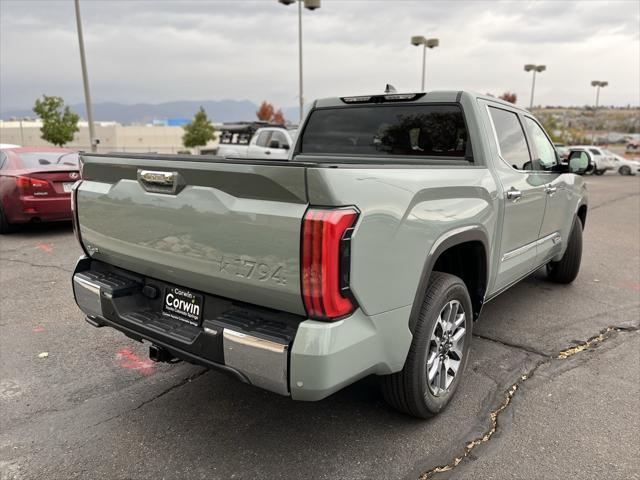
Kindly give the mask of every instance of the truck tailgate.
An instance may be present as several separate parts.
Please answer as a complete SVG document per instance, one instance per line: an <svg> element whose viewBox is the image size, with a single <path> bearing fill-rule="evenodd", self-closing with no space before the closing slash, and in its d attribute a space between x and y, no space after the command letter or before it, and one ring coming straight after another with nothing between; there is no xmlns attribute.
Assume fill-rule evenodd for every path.
<svg viewBox="0 0 640 480"><path fill-rule="evenodd" d="M298 314L305 313L300 290L300 230L307 203L305 168L295 164L258 162L254 163L167 156L84 155L83 181L77 192L77 212L83 246L93 258L154 278L204 292Z"/></svg>

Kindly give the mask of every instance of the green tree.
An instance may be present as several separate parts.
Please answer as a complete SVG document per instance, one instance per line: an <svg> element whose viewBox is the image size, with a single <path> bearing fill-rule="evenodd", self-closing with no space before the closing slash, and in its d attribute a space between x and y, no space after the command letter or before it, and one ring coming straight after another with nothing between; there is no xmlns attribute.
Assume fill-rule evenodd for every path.
<svg viewBox="0 0 640 480"><path fill-rule="evenodd" d="M201 146L205 146L209 141L215 139L215 128L211 123L202 105L198 111L194 116L192 121L183 127L185 131L183 138L183 146L190 148L197 148Z"/></svg>
<svg viewBox="0 0 640 480"><path fill-rule="evenodd" d="M42 99L37 99L32 110L39 116L43 123L41 130L41 138L48 142L58 146L62 146L74 139L74 133L79 131L78 125L79 116L75 113L71 111L69 107L64 104L64 100L60 97L43 95Z"/></svg>

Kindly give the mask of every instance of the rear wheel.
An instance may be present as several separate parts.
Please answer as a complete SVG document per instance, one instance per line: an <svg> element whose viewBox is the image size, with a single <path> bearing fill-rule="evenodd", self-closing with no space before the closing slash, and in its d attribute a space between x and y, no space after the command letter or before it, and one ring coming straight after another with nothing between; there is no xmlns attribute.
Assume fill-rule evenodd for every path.
<svg viewBox="0 0 640 480"><path fill-rule="evenodd" d="M548 278L554 282L566 284L573 282L578 275L581 263L582 249L582 221L577 217L575 217L566 250L561 260L557 262L549 262L546 266Z"/></svg>
<svg viewBox="0 0 640 480"><path fill-rule="evenodd" d="M604 174L605 172L604 168L603 170L594 169L594 174L600 176Z"/></svg>
<svg viewBox="0 0 640 480"><path fill-rule="evenodd" d="M2 208L0 206L0 234L3 234L10 233L15 230L15 229L14 225L10 224L7 219Z"/></svg>
<svg viewBox="0 0 640 480"><path fill-rule="evenodd" d="M631 170L629 166L621 166L619 170L619 174L622 175L626 176L627 175L631 175Z"/></svg>
<svg viewBox="0 0 640 480"><path fill-rule="evenodd" d="M420 418L428 418L440 412L450 401L459 383L466 364L471 339L473 318L471 301L466 286L460 278L446 273L433 272L416 324L412 327L413 339L404 367L400 372L382 377L381 381L383 396L390 405L401 412Z"/></svg>

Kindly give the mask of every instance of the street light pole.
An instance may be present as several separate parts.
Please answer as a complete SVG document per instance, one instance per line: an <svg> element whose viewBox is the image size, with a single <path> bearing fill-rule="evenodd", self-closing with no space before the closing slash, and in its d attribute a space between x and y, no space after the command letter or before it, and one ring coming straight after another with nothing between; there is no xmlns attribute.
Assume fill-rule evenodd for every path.
<svg viewBox="0 0 640 480"><path fill-rule="evenodd" d="M75 0L75 8L77 28L78 37L84 90L85 102L89 131L91 153L97 151L97 144L95 136L92 107L89 86L85 53L81 20L80 11L79 0Z"/></svg>
<svg viewBox="0 0 640 480"><path fill-rule="evenodd" d="M25 146L24 140L23 123L24 118L20 116L19 120L20 132L21 142L21 146Z"/></svg>
<svg viewBox="0 0 640 480"><path fill-rule="evenodd" d="M546 66L542 65L526 64L524 67L525 71L532 71L533 73L531 92L530 103L529 109L531 110L533 108L534 100L535 87L536 73L542 72L546 70Z"/></svg>
<svg viewBox="0 0 640 480"><path fill-rule="evenodd" d="M596 95L595 106L596 110L597 110L599 103L599 99L600 89L601 87L605 87L609 84L608 83L607 81L601 81L595 80L591 82L592 86L596 87Z"/></svg>
<svg viewBox="0 0 640 480"><path fill-rule="evenodd" d="M431 49L437 47L439 44L439 39L435 38L427 39L423 36L413 36L411 39L411 43L415 46L423 46L422 66L421 85L421 91L425 91L426 77L426 49L429 48Z"/></svg>
<svg viewBox="0 0 640 480"><path fill-rule="evenodd" d="M303 120L304 101L303 90L303 57L302 48L303 50L302 41L302 2L298 0L298 33L299 55L299 125L301 125Z"/></svg>
<svg viewBox="0 0 640 480"><path fill-rule="evenodd" d="M284 5L289 5L298 2L298 38L299 60L299 121L301 125L303 120L304 108L303 83L303 75L302 30L302 5L304 2L304 7L310 10L314 10L320 7L320 0L278 0L278 2Z"/></svg>
<svg viewBox="0 0 640 480"><path fill-rule="evenodd" d="M530 105L529 109L531 110L533 107L534 96L535 88L536 71L534 70L533 69L532 81L531 94L530 101Z"/></svg>

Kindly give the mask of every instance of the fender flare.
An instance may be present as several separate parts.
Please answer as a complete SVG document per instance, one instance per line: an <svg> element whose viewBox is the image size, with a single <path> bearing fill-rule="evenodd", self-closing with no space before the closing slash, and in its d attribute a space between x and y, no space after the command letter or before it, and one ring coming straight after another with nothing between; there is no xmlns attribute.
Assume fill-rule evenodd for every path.
<svg viewBox="0 0 640 480"><path fill-rule="evenodd" d="M443 234L433 245L426 258L422 271L419 283L417 287L409 319L409 327L413 332L413 327L417 321L423 301L425 297L428 284L434 266L441 254L450 248L460 244L472 241L477 241L481 242L485 250L485 257L486 279L484 287L485 293L489 282L490 261L489 237L483 226L475 225L458 228L451 230ZM474 312L474 318L477 319L481 310Z"/></svg>

